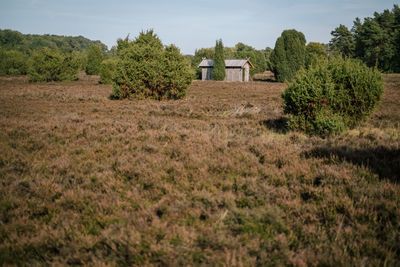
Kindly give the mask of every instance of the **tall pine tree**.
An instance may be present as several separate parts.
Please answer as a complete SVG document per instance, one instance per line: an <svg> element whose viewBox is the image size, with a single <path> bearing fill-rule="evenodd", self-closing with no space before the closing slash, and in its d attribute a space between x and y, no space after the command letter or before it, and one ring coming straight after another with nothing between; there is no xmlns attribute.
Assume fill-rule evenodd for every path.
<svg viewBox="0 0 400 267"><path fill-rule="evenodd" d="M219 81L223 81L225 78L226 73L225 72L225 65L224 50L222 41L221 39L216 41L215 54L214 59L214 63L212 76L213 80Z"/></svg>
<svg viewBox="0 0 400 267"><path fill-rule="evenodd" d="M396 3L391 11L385 9L382 13L374 12L373 17L369 17L362 19L356 18L351 32L345 26L341 25L333 31L331 33L333 37L330 43L333 50L340 52L345 56L353 57L361 59L370 67L377 67L384 72L400 72L400 8Z"/></svg>
<svg viewBox="0 0 400 267"><path fill-rule="evenodd" d="M351 33L347 27L341 24L336 29L330 33L333 37L330 43L331 48L333 51L342 55L342 57L352 57L354 53L355 46L355 42L353 34Z"/></svg>

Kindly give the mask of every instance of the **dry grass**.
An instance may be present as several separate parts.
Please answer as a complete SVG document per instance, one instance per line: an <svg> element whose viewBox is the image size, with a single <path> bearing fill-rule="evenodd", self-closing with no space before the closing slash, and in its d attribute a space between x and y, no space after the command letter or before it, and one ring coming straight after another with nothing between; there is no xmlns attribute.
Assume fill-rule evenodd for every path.
<svg viewBox="0 0 400 267"><path fill-rule="evenodd" d="M278 83L251 83L193 82L186 99L178 101L113 101L108 99L111 87L97 84L95 78L84 77L78 82L42 84L29 84L24 78L0 78L0 264L173 265L195 265L199 264L237 266L262 265L400 265L400 188L399 184L400 162L400 75L385 76L386 91L383 103L369 121L341 136L323 139L285 130L280 95L285 85Z"/></svg>

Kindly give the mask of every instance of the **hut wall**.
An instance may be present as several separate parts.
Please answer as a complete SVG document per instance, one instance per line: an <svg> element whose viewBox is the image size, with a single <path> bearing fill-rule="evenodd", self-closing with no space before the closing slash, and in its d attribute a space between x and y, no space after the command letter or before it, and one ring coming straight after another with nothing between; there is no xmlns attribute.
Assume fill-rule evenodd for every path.
<svg viewBox="0 0 400 267"><path fill-rule="evenodd" d="M212 72L213 68L202 68L202 78L203 82L205 80L212 80Z"/></svg>
<svg viewBox="0 0 400 267"><path fill-rule="evenodd" d="M226 68L226 74L225 81L234 82L240 82L244 79L241 78L243 77L242 70L241 68Z"/></svg>

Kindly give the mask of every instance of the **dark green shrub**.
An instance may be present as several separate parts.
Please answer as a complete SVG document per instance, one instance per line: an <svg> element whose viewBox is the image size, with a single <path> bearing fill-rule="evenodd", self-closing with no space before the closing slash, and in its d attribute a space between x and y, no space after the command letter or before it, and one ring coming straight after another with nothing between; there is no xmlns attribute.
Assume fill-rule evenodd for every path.
<svg viewBox="0 0 400 267"><path fill-rule="evenodd" d="M295 30L285 30L277 40L275 44L275 48L271 54L270 58L272 66L272 71L274 74L277 81L281 82L288 81L288 82L292 81L297 72L304 66L305 62L305 46L306 40L304 34Z"/></svg>
<svg viewBox="0 0 400 267"><path fill-rule="evenodd" d="M351 59L344 59L337 57L329 60L320 60L318 64L313 65L307 70L302 70L297 74L293 83L289 85L282 96L284 101L284 113L292 115L292 119L288 124L293 128L300 129L310 134L327 135L338 134L342 132L347 128L353 128L368 117L378 105L383 93L383 82L380 73L375 69L370 69L360 61Z"/></svg>
<svg viewBox="0 0 400 267"><path fill-rule="evenodd" d="M222 40L217 40L216 42L214 59L212 76L213 80L219 81L223 81L224 80L226 75L225 68L224 48L223 47Z"/></svg>
<svg viewBox="0 0 400 267"><path fill-rule="evenodd" d="M103 60L103 54L99 46L95 45L92 45L89 50L88 53L86 69L85 70L87 75L96 75L99 73L99 69L100 65Z"/></svg>
<svg viewBox="0 0 400 267"><path fill-rule="evenodd" d="M33 82L65 81L78 80L79 61L71 54L65 55L56 50L51 50L47 48L42 49L34 52L29 60L28 65L28 70L29 80Z"/></svg>
<svg viewBox="0 0 400 267"><path fill-rule="evenodd" d="M140 33L139 37L132 41L126 40L118 40L118 46L117 51L118 59L116 71L113 81L113 93L111 97L116 99L129 98L137 98L141 99L145 98L162 99L177 99L185 96L186 90L191 83L193 77L193 73L188 62L180 52L178 48L173 45L164 47L160 39L151 30L149 31Z"/></svg>
<svg viewBox="0 0 400 267"><path fill-rule="evenodd" d="M112 79L115 73L116 69L117 61L113 59L107 59L102 62L100 66L99 71L100 78L99 82L103 84L110 84L112 83Z"/></svg>
<svg viewBox="0 0 400 267"><path fill-rule="evenodd" d="M0 75L25 75L27 71L27 56L21 52L13 50L0 50Z"/></svg>

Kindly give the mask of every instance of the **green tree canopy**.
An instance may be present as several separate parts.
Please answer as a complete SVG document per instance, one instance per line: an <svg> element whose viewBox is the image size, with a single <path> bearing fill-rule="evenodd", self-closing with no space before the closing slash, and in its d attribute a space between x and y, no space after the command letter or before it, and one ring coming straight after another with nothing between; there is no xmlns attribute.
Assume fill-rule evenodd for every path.
<svg viewBox="0 0 400 267"><path fill-rule="evenodd" d="M4 30L0 30L0 48L8 50L15 50L20 51L24 53L31 54L35 50L45 47L53 49L58 49L62 52L67 53L74 51L87 51L92 45L96 45L100 47L101 50L104 54L107 50L107 46L99 41L93 41L86 38L82 36L67 36L51 35L47 34L43 35L23 34L17 31L9 30L8 29Z"/></svg>
<svg viewBox="0 0 400 267"><path fill-rule="evenodd" d="M351 57L354 55L355 43L354 37L353 35L347 27L341 24L341 25L331 32L331 34L333 37L330 42L331 50L336 53L340 54L344 57Z"/></svg>
<svg viewBox="0 0 400 267"><path fill-rule="evenodd" d="M341 25L332 32L333 37L330 44L333 51L340 53L344 56L348 56L358 58L364 61L368 66L372 67L377 66L382 72L400 72L400 9L398 5L394 5L392 10L385 10L381 13L375 12L373 17L368 17L363 20L356 18L351 32L345 26Z"/></svg>
<svg viewBox="0 0 400 267"><path fill-rule="evenodd" d="M263 51L261 50L257 50L254 48L248 45L247 45L240 42L235 45L235 49L234 58L239 59L250 59L251 62L254 66L255 67L250 69L250 74L253 75L256 73L261 73L265 71L267 67L267 65L265 55Z"/></svg>
<svg viewBox="0 0 400 267"><path fill-rule="evenodd" d="M23 75L27 73L27 56L23 53L19 51L13 50L4 50L0 49L0 75Z"/></svg>

